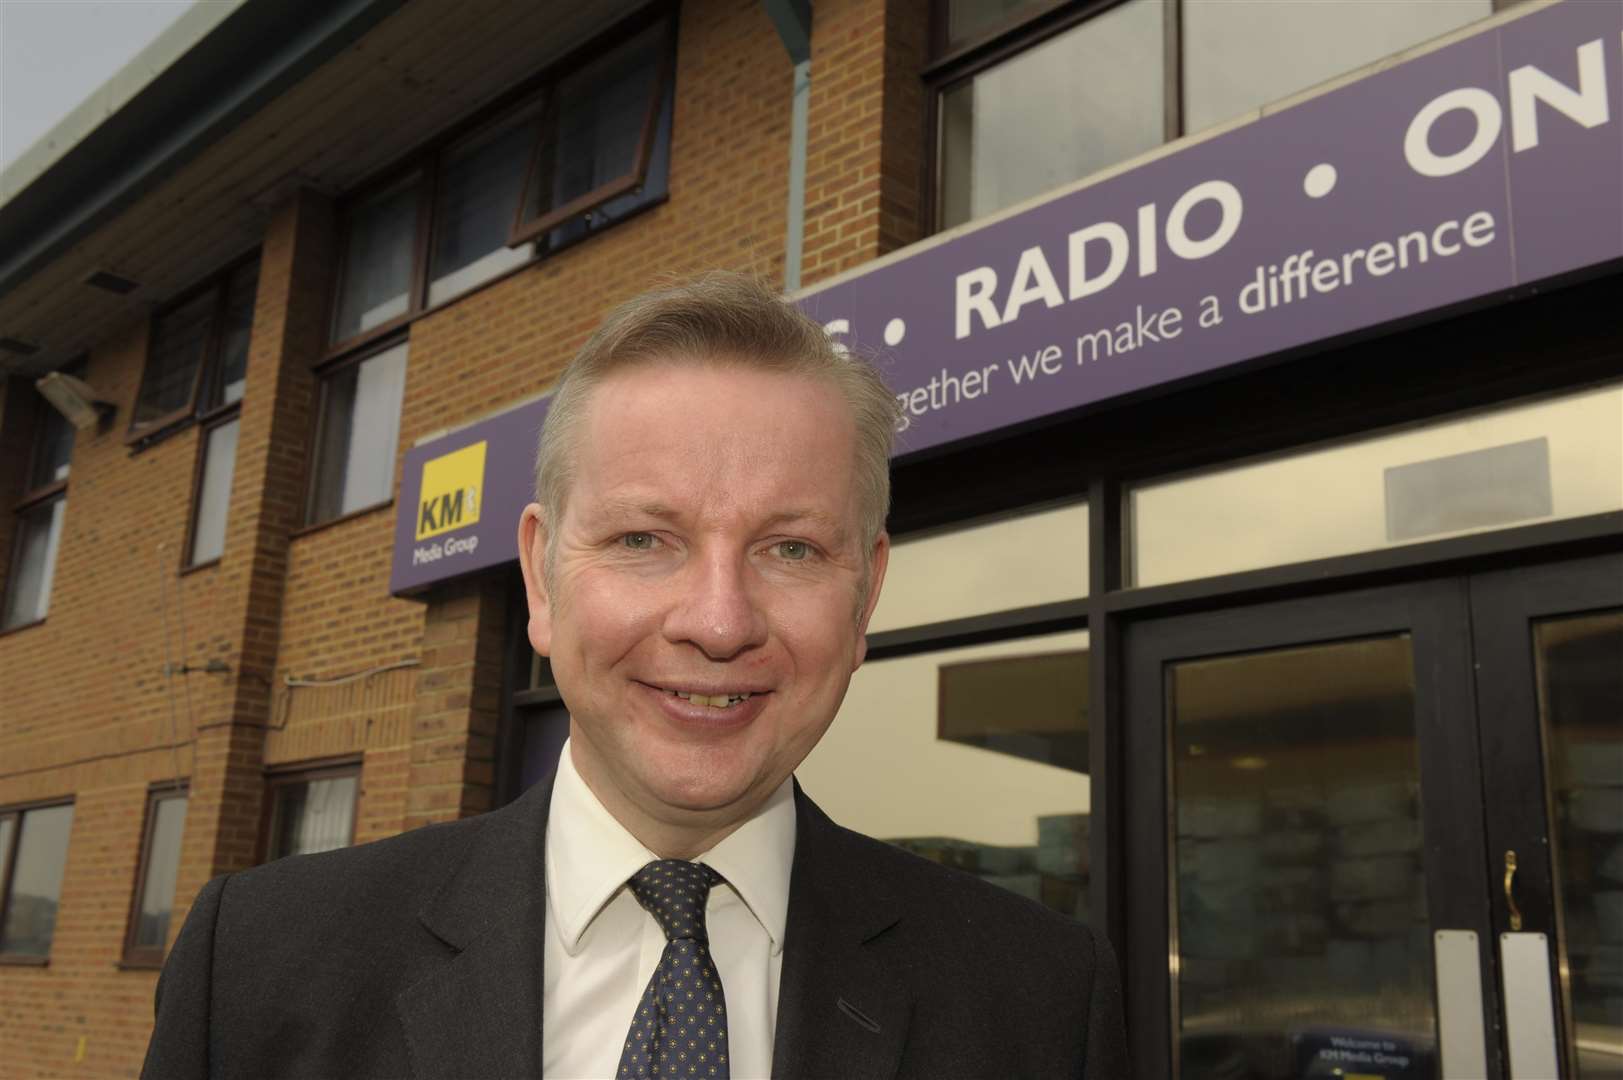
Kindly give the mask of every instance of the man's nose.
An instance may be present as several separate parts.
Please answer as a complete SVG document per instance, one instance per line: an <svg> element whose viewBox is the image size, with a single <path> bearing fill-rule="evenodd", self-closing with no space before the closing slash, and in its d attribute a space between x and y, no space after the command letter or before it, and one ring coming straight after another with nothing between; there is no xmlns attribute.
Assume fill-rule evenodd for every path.
<svg viewBox="0 0 1623 1080"><path fill-rule="evenodd" d="M762 644L766 638L766 618L752 589L746 560L722 551L694 553L678 580L678 594L668 613L665 625L665 637L676 643L686 642L695 645L711 660L725 661L752 647Z"/></svg>

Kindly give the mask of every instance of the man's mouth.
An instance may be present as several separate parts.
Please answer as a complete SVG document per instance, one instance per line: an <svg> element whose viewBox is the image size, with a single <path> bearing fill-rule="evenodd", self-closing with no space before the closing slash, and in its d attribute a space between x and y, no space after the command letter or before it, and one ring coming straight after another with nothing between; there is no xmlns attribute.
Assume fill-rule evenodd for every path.
<svg viewBox="0 0 1623 1080"><path fill-rule="evenodd" d="M702 705L719 709L723 709L737 705L756 695L759 692L742 691L734 693L726 692L711 694L694 691L671 689L663 687L653 687L663 693L681 698L695 705Z"/></svg>

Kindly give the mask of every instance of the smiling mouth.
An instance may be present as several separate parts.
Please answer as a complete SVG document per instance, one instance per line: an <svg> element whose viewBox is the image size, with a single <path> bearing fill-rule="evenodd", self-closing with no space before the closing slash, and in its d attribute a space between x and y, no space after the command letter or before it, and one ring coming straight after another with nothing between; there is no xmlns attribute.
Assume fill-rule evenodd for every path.
<svg viewBox="0 0 1623 1080"><path fill-rule="evenodd" d="M695 692L669 689L661 687L653 688L667 695L677 697L696 705L702 705L719 709L723 709L740 704L753 696L757 696L757 692L724 693L709 695Z"/></svg>

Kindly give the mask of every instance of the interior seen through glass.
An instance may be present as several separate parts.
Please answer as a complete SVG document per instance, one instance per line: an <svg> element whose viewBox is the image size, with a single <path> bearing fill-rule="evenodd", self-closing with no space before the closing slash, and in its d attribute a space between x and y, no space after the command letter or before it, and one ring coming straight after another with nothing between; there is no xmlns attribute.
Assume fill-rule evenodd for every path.
<svg viewBox="0 0 1623 1080"><path fill-rule="evenodd" d="M1432 947L1424 879L1411 647L1407 634L1181 662L1169 669L1176 988L1175 1012L1181 1076L1291 1080L1360 1074L1398 1080L1436 1075Z"/></svg>
<svg viewBox="0 0 1623 1080"><path fill-rule="evenodd" d="M984 879L1078 918L1087 917L1090 788L1086 757L1089 681L1085 630L875 661L857 670L836 721L796 773L806 792L838 822Z"/></svg>
<svg viewBox="0 0 1623 1080"><path fill-rule="evenodd" d="M1545 620L1533 629L1538 688L1546 740L1552 840L1554 846L1573 1057L1581 1080L1623 1079L1623 609Z"/></svg>

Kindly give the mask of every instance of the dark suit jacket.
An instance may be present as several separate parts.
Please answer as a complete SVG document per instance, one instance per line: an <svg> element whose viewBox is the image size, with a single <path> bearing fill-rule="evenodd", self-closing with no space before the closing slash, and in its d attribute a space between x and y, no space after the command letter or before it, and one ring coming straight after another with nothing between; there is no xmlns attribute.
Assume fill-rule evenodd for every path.
<svg viewBox="0 0 1623 1080"><path fill-rule="evenodd" d="M210 881L197 898L158 981L155 1028L142 1076L151 1080L192 1080L206 1077L441 1078L540 1076L545 908L543 849L551 785L539 785L502 810L340 851L285 859ZM1087 928L1029 901L833 824L796 786L797 826L774 1053L774 1075L783 1078L1079 1077L1113 1080L1127 1076L1118 978L1108 945Z"/></svg>

